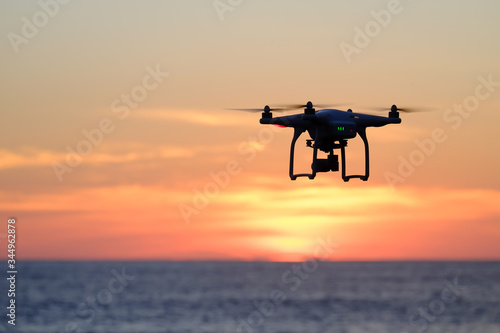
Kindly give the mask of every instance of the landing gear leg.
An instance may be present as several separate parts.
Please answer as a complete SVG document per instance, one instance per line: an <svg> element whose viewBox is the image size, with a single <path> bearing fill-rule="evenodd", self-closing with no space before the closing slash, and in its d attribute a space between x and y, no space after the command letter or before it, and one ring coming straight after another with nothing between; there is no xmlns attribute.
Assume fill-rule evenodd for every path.
<svg viewBox="0 0 500 333"><path fill-rule="evenodd" d="M297 177L307 177L310 179L314 179L316 174L317 147L317 145L313 143L313 154L312 173L310 174L306 173L298 174L294 174L294 158L295 144L300 135L306 130L304 129L295 127L294 130L294 135L291 143L290 156L289 175L291 179L292 180L296 180Z"/></svg>
<svg viewBox="0 0 500 333"><path fill-rule="evenodd" d="M363 175L352 175L346 176L346 170L345 163L346 165L345 152L345 146L341 147L342 169L342 179L346 182L347 182L352 178L359 178L364 181L367 181L369 176L369 150L368 141L366 135L366 128L359 128L358 130L358 134L359 134L364 143L365 153L365 174Z"/></svg>

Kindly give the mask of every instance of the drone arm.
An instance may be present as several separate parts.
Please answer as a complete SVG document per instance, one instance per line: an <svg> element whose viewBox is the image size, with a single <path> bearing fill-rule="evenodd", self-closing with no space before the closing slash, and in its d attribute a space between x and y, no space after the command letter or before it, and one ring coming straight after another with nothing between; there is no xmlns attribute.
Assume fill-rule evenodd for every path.
<svg viewBox="0 0 500 333"><path fill-rule="evenodd" d="M367 138L366 133L366 127L358 127L357 131L359 135L362 139L364 144L365 152L365 174L363 175L352 175L346 176L346 170L345 163L346 165L345 152L345 147L343 146L341 147L342 167L342 179L346 182L350 180L348 179L355 178L359 178L364 181L368 180L369 174L369 147Z"/></svg>

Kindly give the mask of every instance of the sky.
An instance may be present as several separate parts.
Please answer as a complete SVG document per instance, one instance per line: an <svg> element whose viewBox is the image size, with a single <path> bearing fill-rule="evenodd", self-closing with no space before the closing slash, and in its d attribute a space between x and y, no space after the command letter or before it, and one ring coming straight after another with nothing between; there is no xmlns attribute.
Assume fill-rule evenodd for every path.
<svg viewBox="0 0 500 333"><path fill-rule="evenodd" d="M2 257L7 258L7 219L16 218L16 256L25 260L246 260L299 261L314 256L317 244L335 244L329 260L500 260L500 193L498 124L500 120L500 47L498 40L500 3L492 1L340 1L256 0L88 1L1 1L0 5L0 67L2 78L0 82L0 202ZM314 181L303 177L291 182L287 172L292 129L259 125L260 114L227 110L233 108L253 108L310 101L377 115L373 108L392 106L420 108L426 112L401 114L402 124L368 129L372 171L367 183L356 179L343 183L339 173L319 173ZM348 142L347 172L362 173L364 160L360 137ZM312 157L302 136L297 143L296 170L307 173Z"/></svg>

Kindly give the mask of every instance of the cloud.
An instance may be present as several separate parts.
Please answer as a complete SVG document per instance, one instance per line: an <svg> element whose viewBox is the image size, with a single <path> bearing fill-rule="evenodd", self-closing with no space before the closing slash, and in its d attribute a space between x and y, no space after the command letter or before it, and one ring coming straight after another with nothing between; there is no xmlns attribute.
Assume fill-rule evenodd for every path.
<svg viewBox="0 0 500 333"><path fill-rule="evenodd" d="M139 112L135 112L131 117L157 120L161 120L171 122L180 122L210 126L245 126L246 123L250 123L245 121L246 117L244 112L237 112L229 110L206 110L202 111L194 110L166 110L144 109ZM253 118L258 118L261 116L259 115Z"/></svg>
<svg viewBox="0 0 500 333"><path fill-rule="evenodd" d="M17 152L5 149L0 149L0 169L3 169L19 167L28 167L45 165L49 165L52 161L64 158L64 154L46 150L41 150L34 148L23 148L21 151Z"/></svg>
<svg viewBox="0 0 500 333"><path fill-rule="evenodd" d="M168 146L146 147L142 146L141 149L131 150L127 152L94 152L86 156L82 156L82 160L86 163L92 164L115 163L120 163L144 160L159 159L166 159L187 158L191 157L195 154L195 150L188 148L183 148L175 146ZM19 151L15 151L4 149L0 149L0 169L45 166L50 166L52 162L59 161L64 162L69 153L67 152L53 151L31 147L26 147Z"/></svg>
<svg viewBox="0 0 500 333"><path fill-rule="evenodd" d="M436 221L477 219L500 215L500 191L487 189L457 189L404 187L395 192L388 186L353 186L346 185L340 186L332 181L324 179L308 186L296 186L292 183L281 190L266 190L266 185L255 186L247 185L243 188L222 192L219 199L223 204L227 214L232 208L237 215L243 204L249 209L240 217L252 218L254 212L260 216L267 216L280 219L291 219L302 218L306 216L321 216L320 220L365 221L387 220L396 221Z"/></svg>

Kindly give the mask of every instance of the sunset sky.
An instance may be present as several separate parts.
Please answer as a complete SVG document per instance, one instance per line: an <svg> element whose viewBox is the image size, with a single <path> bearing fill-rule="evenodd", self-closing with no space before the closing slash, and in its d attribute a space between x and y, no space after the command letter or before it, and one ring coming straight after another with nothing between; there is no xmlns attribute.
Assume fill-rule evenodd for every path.
<svg viewBox="0 0 500 333"><path fill-rule="evenodd" d="M1 53L0 173L1 257L5 258L7 218L17 219L17 258L29 260L251 260L296 261L312 256L320 239L337 244L330 260L500 260L500 84L499 1L331 1L265 0L82 1L37 0L0 2ZM226 110L232 108L253 108L291 103L310 102L375 114L369 107L423 107L427 112L401 114L402 124L368 129L371 158L371 177L366 183L356 179L343 183L339 173L319 173L314 181L304 177L292 182L288 175L288 158L292 129L259 125L260 114ZM362 173L364 160L361 140L356 138L347 148L348 172ZM310 170L311 150L305 148L305 135L297 143L297 172Z"/></svg>

